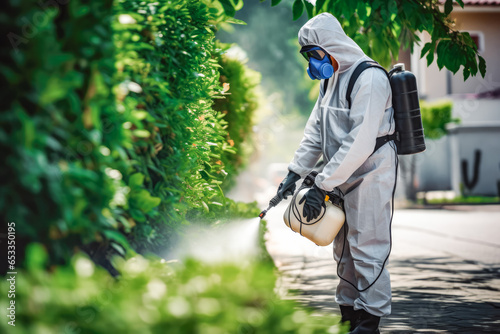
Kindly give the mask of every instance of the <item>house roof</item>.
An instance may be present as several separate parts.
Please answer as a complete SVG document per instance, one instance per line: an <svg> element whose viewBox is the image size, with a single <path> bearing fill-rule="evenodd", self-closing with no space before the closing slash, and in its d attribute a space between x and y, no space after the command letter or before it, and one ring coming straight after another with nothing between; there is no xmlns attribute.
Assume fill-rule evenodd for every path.
<svg viewBox="0 0 500 334"><path fill-rule="evenodd" d="M500 0L463 0L465 6L499 6L500 4ZM444 3L446 1L440 1Z"/></svg>

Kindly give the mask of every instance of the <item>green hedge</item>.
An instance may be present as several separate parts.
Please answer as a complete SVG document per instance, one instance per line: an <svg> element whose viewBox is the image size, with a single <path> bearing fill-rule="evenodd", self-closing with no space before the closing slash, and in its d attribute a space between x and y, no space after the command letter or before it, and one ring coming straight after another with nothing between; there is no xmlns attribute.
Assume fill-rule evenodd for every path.
<svg viewBox="0 0 500 334"><path fill-rule="evenodd" d="M453 105L451 101L447 100L442 100L433 102L420 101L422 121L426 138L431 139L438 139L446 134L446 124L453 122L457 123L461 120L457 119L452 119L452 109Z"/></svg>
<svg viewBox="0 0 500 334"><path fill-rule="evenodd" d="M150 260L137 256L126 261L116 260L122 276L117 281L103 269L95 266L88 258L79 254L72 259L71 264L58 267L51 273L45 271L46 253L40 245L32 244L28 250L27 269L18 271L16 283L15 314L15 333L170 333L258 333L262 334L291 333L339 333L338 318L312 315L312 311L301 307L291 300L281 300L274 292L276 281L272 265L266 262L257 262L243 267L230 264L205 265L192 260L181 263L166 263L156 260ZM0 305L5 314L10 313L7 293L1 293ZM0 332L11 332L12 328L7 322L12 320L4 315L0 325ZM9 281L3 279L0 283L1 291L9 291Z"/></svg>
<svg viewBox="0 0 500 334"><path fill-rule="evenodd" d="M225 198L220 187L228 172L234 172L238 166L228 156L238 156L237 151L230 139L231 130L234 126L251 128L250 121L242 125L239 119L226 119L223 114L212 109L213 99L221 97L224 89L219 81L219 54L216 49L213 22L218 16L201 2L180 0L157 6L155 2L119 1L116 11L115 32L115 43L119 51L117 59L118 75L123 86L136 85L139 93L126 90L120 98L119 109L136 119L132 123L133 133L139 132L133 143L134 148L130 152L134 167L149 192L160 198L160 205L149 210L129 210L137 225L133 238L135 248L139 249L146 244L149 248L161 250L170 242L163 237L172 235L171 230L176 230L184 219L210 221L219 217L230 217L235 212L248 211L245 205L238 205ZM253 89L255 86L243 86L238 92ZM258 215L255 208L246 215Z"/></svg>
<svg viewBox="0 0 500 334"><path fill-rule="evenodd" d="M0 50L0 75L2 83L0 120L2 124L0 131L0 148L3 158L0 174L2 185L0 189L0 208L2 225L11 220L16 223L18 257L22 259L23 245L29 241L36 240L48 245L53 262L59 262L68 257L78 245L118 235L116 231L118 213L110 204L117 191L116 183L107 175L109 170L128 171L129 161L122 148L128 141L126 131L120 126L127 120L123 114L117 112L111 88L114 84L114 49L111 26L112 1L59 1L67 4L41 9L35 0L5 2L0 19L2 29L12 42L11 46Z"/></svg>
<svg viewBox="0 0 500 334"><path fill-rule="evenodd" d="M259 105L259 97L256 89L259 85L261 80L261 74L249 68L239 60L222 54L219 58L220 72L220 81L223 87L225 93L223 99L216 99L214 105L214 109L220 112L224 115L224 120L228 122L227 130L229 144L240 154L232 154L226 151L222 156L222 162L228 175L224 181L223 186L223 190L231 187L234 183L234 179L240 169L246 165L248 158L253 150L252 136L253 124L253 116ZM228 49L230 45L221 45L224 52Z"/></svg>
<svg viewBox="0 0 500 334"><path fill-rule="evenodd" d="M232 163L226 156L239 154L230 143L223 114L212 110L213 99L222 96L223 89L219 81L219 68L214 39L215 23L225 18L219 11L198 0L144 1L58 1L65 3L42 10L37 1L8 2L0 19L2 30L14 46L0 50L0 79L2 83L0 146L5 162L0 168L3 186L0 190L0 209L2 222L15 221L20 259L24 244L33 241L42 242L48 249L53 263L65 262L75 250L82 247L93 254L96 249L107 249L111 246L122 254L129 248L140 252L165 250L186 219L211 221L236 215L253 216L259 214L255 206L236 203L224 197L220 186L226 174L224 162ZM32 21L37 33L26 35L26 20Z"/></svg>

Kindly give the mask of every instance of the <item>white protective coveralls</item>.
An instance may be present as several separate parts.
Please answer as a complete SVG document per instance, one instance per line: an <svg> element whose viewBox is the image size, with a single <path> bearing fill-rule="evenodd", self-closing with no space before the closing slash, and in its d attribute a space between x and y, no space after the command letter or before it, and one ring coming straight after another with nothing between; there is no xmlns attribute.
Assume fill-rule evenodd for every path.
<svg viewBox="0 0 500 334"><path fill-rule="evenodd" d="M336 302L341 305L352 306L356 309L362 309L378 317L389 315L391 308L391 291L389 274L386 268L391 247L392 198L396 180L397 155L395 145L392 141L384 145L374 153L376 138L393 133L395 128L390 84L386 75L381 69L369 68L362 72L352 90L350 110L346 98L347 86L352 73L359 63L370 59L353 40L346 35L337 19L332 14L324 13L309 20L300 30L298 35L300 46L313 45L320 46L338 61L339 68L330 79L325 93L321 92L306 125L303 138L288 169L303 177L310 173L322 154L326 164L316 178L316 186L330 192L337 186L345 195L346 222L334 241L334 257L338 264L338 273L341 278L336 293Z"/></svg>

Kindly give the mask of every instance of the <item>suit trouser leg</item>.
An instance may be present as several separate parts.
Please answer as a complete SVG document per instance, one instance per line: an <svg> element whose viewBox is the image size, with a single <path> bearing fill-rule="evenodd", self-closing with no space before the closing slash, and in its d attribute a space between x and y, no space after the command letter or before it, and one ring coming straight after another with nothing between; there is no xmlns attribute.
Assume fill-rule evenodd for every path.
<svg viewBox="0 0 500 334"><path fill-rule="evenodd" d="M374 155L343 185L346 220L344 227L335 240L334 248L335 258L338 264L338 273L341 278L336 295L337 302L342 305L352 305L356 309L363 309L371 314L379 317L389 315L391 311L391 289L389 272L386 268L391 246L392 195L395 181L395 167L391 155L395 155L388 145ZM385 155L391 157L386 160Z"/></svg>
<svg viewBox="0 0 500 334"><path fill-rule="evenodd" d="M340 277L345 278L340 280L336 290L336 301L339 305L354 306L354 301L359 297L359 293L354 286L347 282L354 282L356 281L354 265L350 252L349 246L345 238L348 228L345 223L339 232L334 242L334 257L338 264L337 271Z"/></svg>

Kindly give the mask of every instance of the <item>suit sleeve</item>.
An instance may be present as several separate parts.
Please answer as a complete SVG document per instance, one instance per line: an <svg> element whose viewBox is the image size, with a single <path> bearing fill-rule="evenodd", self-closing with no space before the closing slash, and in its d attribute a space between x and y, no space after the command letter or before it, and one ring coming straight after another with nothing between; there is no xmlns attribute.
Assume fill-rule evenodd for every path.
<svg viewBox="0 0 500 334"><path fill-rule="evenodd" d="M386 109L390 103L391 95L391 90L389 82L385 73L379 69L373 68L364 71L358 78L352 92L351 97L352 103L349 116L351 120L351 126L346 137L339 149L328 162L323 170L316 178L316 185L323 190L330 191L336 187L346 182L351 175L366 161L373 152L378 134L384 115Z"/></svg>
<svg viewBox="0 0 500 334"><path fill-rule="evenodd" d="M304 131L304 135L299 147L296 151L293 159L288 168L289 170L298 174L302 177L306 176L307 174L311 172L318 160L322 154L321 140L320 135L320 123L319 119L320 115L320 111L321 95L317 101L308 120Z"/></svg>

